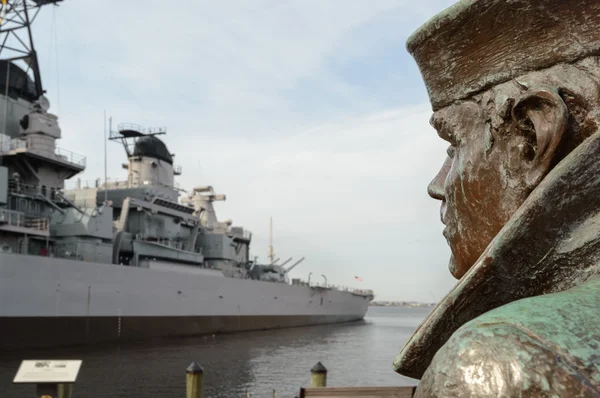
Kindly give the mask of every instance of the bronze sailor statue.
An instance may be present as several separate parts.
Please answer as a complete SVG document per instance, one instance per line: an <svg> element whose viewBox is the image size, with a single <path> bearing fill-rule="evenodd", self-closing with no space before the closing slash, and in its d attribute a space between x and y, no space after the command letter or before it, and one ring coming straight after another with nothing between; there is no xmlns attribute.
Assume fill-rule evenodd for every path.
<svg viewBox="0 0 600 398"><path fill-rule="evenodd" d="M393 361L396 372L420 380L415 397L600 397L600 0L463 0L431 19L408 39L407 48L417 62L427 88L433 111L431 123L441 138L448 142L448 155L440 171L428 187L429 195L441 201L441 217L445 227L444 234L451 248L450 271L459 281L423 322Z"/></svg>

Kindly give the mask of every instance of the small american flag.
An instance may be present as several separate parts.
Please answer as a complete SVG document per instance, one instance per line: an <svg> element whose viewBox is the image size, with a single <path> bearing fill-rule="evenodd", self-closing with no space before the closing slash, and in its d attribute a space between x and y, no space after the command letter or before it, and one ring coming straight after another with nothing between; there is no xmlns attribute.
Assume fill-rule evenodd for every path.
<svg viewBox="0 0 600 398"><path fill-rule="evenodd" d="M355 279L362 282L364 280L362 278L358 276L354 276Z"/></svg>

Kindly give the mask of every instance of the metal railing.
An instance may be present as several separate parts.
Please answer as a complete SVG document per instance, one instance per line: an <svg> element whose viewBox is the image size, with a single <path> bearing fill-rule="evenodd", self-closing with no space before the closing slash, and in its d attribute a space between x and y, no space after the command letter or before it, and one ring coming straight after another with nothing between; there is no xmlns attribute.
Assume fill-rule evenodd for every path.
<svg viewBox="0 0 600 398"><path fill-rule="evenodd" d="M65 181L65 190L76 189L102 188L106 186L110 189L124 188L128 187L128 180L124 179L116 180L107 179L106 185L103 180L99 179L87 180L82 180L80 179Z"/></svg>
<svg viewBox="0 0 600 398"><path fill-rule="evenodd" d="M120 189L124 188L131 187L127 179L115 179L113 180L109 178L107 179L106 184L103 179L97 178L99 179L87 180L83 180L77 179L73 180L65 181L65 190L99 188L103 189L105 188L109 190L112 189ZM175 182L172 187L167 187L177 190L182 190L180 183Z"/></svg>
<svg viewBox="0 0 600 398"><path fill-rule="evenodd" d="M366 296L374 296L374 291L370 289L350 289L350 292L361 295Z"/></svg>
<svg viewBox="0 0 600 398"><path fill-rule="evenodd" d="M18 182L14 179L9 179L8 184L8 188L10 193L18 194L23 195L34 197L38 195L38 194L42 194L42 187L35 185L31 185Z"/></svg>
<svg viewBox="0 0 600 398"><path fill-rule="evenodd" d="M0 225L4 225L7 224L12 226L26 228L44 232L47 232L49 229L49 220L46 218L38 218L27 216L25 213L12 210L0 209Z"/></svg>
<svg viewBox="0 0 600 398"><path fill-rule="evenodd" d="M132 123L122 123L117 126L118 131L132 130L144 134L163 134L167 131L166 127L154 127L146 128L138 124Z"/></svg>
<svg viewBox="0 0 600 398"><path fill-rule="evenodd" d="M172 248L178 250L187 251L186 248L187 239L178 239L161 237L147 236L139 233L136 237L139 241L151 243L155 243L160 245Z"/></svg>
<svg viewBox="0 0 600 398"><path fill-rule="evenodd" d="M369 289L359 289L351 288L344 286L312 282L308 282L300 280L298 285L304 286L308 286L314 288L328 289L346 292L364 296L373 296L374 294L373 290Z"/></svg>
<svg viewBox="0 0 600 398"><path fill-rule="evenodd" d="M25 140L16 138L18 139L3 140L0 150L4 153L14 150L21 149L26 149L27 147L27 143Z"/></svg>
<svg viewBox="0 0 600 398"><path fill-rule="evenodd" d="M69 162L72 164L80 165L85 167L86 166L86 162L87 160L85 156L77 154L73 152L60 148L57 147L55 150L55 154L56 156Z"/></svg>
<svg viewBox="0 0 600 398"><path fill-rule="evenodd" d="M22 149L35 151L41 149L30 145L26 139L14 138L7 141L3 141L0 146L0 153L5 154ZM85 167L87 161L86 157L64 149L56 147L53 153L57 160L58 159L73 164Z"/></svg>
<svg viewBox="0 0 600 398"><path fill-rule="evenodd" d="M228 232L233 236L242 238L243 239L250 240L252 235L251 231L244 229L241 227L231 227Z"/></svg>

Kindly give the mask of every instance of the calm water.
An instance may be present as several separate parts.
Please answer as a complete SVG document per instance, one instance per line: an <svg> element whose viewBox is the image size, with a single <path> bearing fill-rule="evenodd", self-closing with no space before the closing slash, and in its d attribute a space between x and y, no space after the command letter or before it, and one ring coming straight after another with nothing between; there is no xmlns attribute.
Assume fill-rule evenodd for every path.
<svg viewBox="0 0 600 398"><path fill-rule="evenodd" d="M328 368L328 386L413 385L417 382L392 372L392 361L403 344L431 309L425 308L391 308L371 307L364 322L343 325L321 326L272 331L252 332L204 338L180 339L155 344L101 345L86 348L25 351L5 354L0 358L0 398L22 398L35 396L34 386L18 386L11 383L22 359L82 359L83 363L74 392L74 398L121 397L185 397L185 368L194 360L205 368L205 388L207 398L243 398L247 389L255 397L272 397L272 390L276 389L278 398L297 396L300 386L310 385L310 368L319 360Z"/></svg>

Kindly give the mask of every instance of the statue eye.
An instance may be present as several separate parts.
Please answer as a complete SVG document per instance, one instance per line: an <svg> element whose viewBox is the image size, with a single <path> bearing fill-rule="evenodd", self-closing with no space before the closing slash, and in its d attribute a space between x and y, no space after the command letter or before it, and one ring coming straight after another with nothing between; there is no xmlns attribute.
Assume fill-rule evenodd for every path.
<svg viewBox="0 0 600 398"><path fill-rule="evenodd" d="M447 153L448 157L453 158L455 154L456 150L457 149L453 146L449 146L447 150Z"/></svg>

